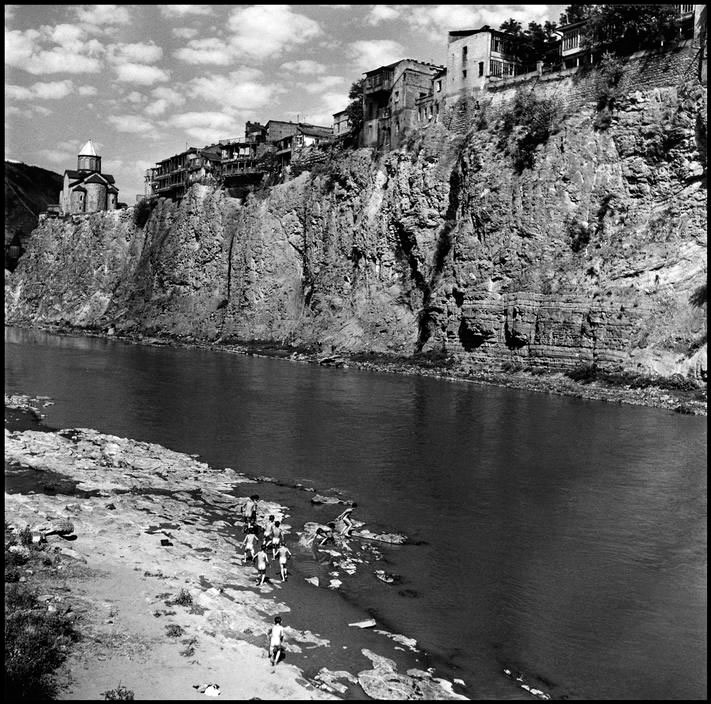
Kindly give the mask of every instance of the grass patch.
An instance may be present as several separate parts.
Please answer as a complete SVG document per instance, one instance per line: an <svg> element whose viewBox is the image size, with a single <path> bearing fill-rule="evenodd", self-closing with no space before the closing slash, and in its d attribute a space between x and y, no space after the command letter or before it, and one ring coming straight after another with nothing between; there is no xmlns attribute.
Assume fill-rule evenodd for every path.
<svg viewBox="0 0 711 704"><path fill-rule="evenodd" d="M101 693L105 700L134 700L134 691L127 688L119 683L118 687Z"/></svg>
<svg viewBox="0 0 711 704"><path fill-rule="evenodd" d="M180 626L176 624L169 624L165 626L168 637L177 638L184 634L184 629Z"/></svg>
<svg viewBox="0 0 711 704"><path fill-rule="evenodd" d="M594 363L581 365L565 373L570 378L579 383L585 384L595 381L603 382L610 386L627 387L635 389L655 388L672 391L693 392L703 391L702 387L695 381L680 374L674 374L668 377L654 376L630 372L601 370Z"/></svg>
<svg viewBox="0 0 711 704"><path fill-rule="evenodd" d="M39 602L31 589L23 584L6 584L5 597L5 695L11 699L49 699L57 695L57 688L54 672L65 660L70 644L79 638L70 619L63 615L48 612L46 605Z"/></svg>

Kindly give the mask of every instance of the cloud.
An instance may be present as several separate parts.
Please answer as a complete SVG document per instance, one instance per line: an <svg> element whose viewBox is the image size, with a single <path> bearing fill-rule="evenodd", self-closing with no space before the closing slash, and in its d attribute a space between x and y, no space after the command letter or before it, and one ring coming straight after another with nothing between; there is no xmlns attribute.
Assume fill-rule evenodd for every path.
<svg viewBox="0 0 711 704"><path fill-rule="evenodd" d="M204 5L160 5L159 9L162 15L167 18L179 17L180 18L190 15L208 15L212 13L211 7Z"/></svg>
<svg viewBox="0 0 711 704"><path fill-rule="evenodd" d="M184 130L187 135L191 137L202 146L216 143L222 139L226 139L231 138L231 134L226 134L225 130L206 127L192 127ZM236 134L236 128L232 132Z"/></svg>
<svg viewBox="0 0 711 704"><path fill-rule="evenodd" d="M405 50L402 45L393 40L386 39L384 40L361 40L353 42L348 45L346 53L348 57L361 72L369 71L405 58Z"/></svg>
<svg viewBox="0 0 711 704"><path fill-rule="evenodd" d="M197 97L209 102L215 102L226 108L248 111L263 107L273 101L277 95L284 92L284 88L276 84L263 81L260 72L254 69L244 69L230 73L228 76L220 75L206 76L193 79L188 83L188 88L192 97Z"/></svg>
<svg viewBox="0 0 711 704"><path fill-rule="evenodd" d="M157 67L140 64L127 63L114 66L116 72L118 81L148 86L160 82L168 81L170 77L169 73Z"/></svg>
<svg viewBox="0 0 711 704"><path fill-rule="evenodd" d="M224 66L233 63L233 48L220 39L212 38L195 39L188 41L188 46L177 50L173 53L174 57L189 64L206 65L220 65Z"/></svg>
<svg viewBox="0 0 711 704"><path fill-rule="evenodd" d="M500 24L511 17L517 18L526 26L528 22L535 21L542 22L549 18L551 5L456 5L419 5L416 12L405 13L403 16L412 28L427 33L431 39L436 40L446 36L448 31L460 29L472 29L487 25L497 29Z"/></svg>
<svg viewBox="0 0 711 704"><path fill-rule="evenodd" d="M90 31L102 31L102 26L125 25L131 21L131 16L129 10L125 6L117 5L81 5L76 7L76 16L79 22Z"/></svg>
<svg viewBox="0 0 711 704"><path fill-rule="evenodd" d="M167 101L169 105L178 106L185 102L185 97L183 93L173 88L166 86L159 86L151 90L152 96L157 99L162 99Z"/></svg>
<svg viewBox="0 0 711 704"><path fill-rule="evenodd" d="M176 28L172 29L172 34L176 37L180 38L189 39L194 38L198 34L198 30L194 28L183 27L181 28Z"/></svg>
<svg viewBox="0 0 711 704"><path fill-rule="evenodd" d="M10 30L5 32L5 65L22 69L33 74L60 73L99 73L103 65L99 58L103 52L103 45L95 39L87 40L82 29L71 25L62 24L55 27L42 26L40 30L30 29L24 31L18 30ZM44 46L52 43L55 45L48 48Z"/></svg>
<svg viewBox="0 0 711 704"><path fill-rule="evenodd" d="M88 85L83 85L78 88L78 94L81 96L86 96L95 95L99 92L96 87Z"/></svg>
<svg viewBox="0 0 711 704"><path fill-rule="evenodd" d="M371 25L377 25L384 21L396 19L401 16L401 10L395 6L387 5L373 5L366 17L366 21Z"/></svg>
<svg viewBox="0 0 711 704"><path fill-rule="evenodd" d="M5 95L11 99L20 100L25 100L38 99L42 100L53 99L61 99L71 94L74 88L72 80L65 80L53 82L37 82L28 87L24 87L15 85L6 85L5 90Z"/></svg>
<svg viewBox="0 0 711 704"><path fill-rule="evenodd" d="M283 63L280 67L284 70L306 75L310 75L323 73L326 69L325 65L312 60L304 59L306 60L296 60Z"/></svg>
<svg viewBox="0 0 711 704"><path fill-rule="evenodd" d="M163 49L152 41L147 43L112 44L107 47L107 56L110 62L115 64L128 63L138 63L149 64L160 60L163 55Z"/></svg>
<svg viewBox="0 0 711 704"><path fill-rule="evenodd" d="M140 134L155 130L153 123L138 115L110 115L107 120L117 131L135 134Z"/></svg>
<svg viewBox="0 0 711 704"><path fill-rule="evenodd" d="M336 92L327 92L322 95L318 105L314 112L304 113L302 116L302 121L324 126L332 126L333 122L333 114L346 108L349 102L347 94Z"/></svg>
<svg viewBox="0 0 711 704"><path fill-rule="evenodd" d="M72 164L76 159L76 155L68 151L60 149L41 149L36 153L45 160L55 164Z"/></svg>
<svg viewBox="0 0 711 704"><path fill-rule="evenodd" d="M304 86L305 91L311 94L317 94L325 92L325 91L338 85L343 85L344 89L343 93L344 99L347 99L346 80L340 76L328 75L326 76L322 76L309 83Z"/></svg>
<svg viewBox="0 0 711 704"><path fill-rule="evenodd" d="M135 104L140 104L147 101L147 97L143 94L138 91L132 91L126 96L125 100L130 103Z"/></svg>
<svg viewBox="0 0 711 704"><path fill-rule="evenodd" d="M211 143L233 136L241 131L238 127L238 119L223 112L189 112L172 115L163 122L169 127L181 129L186 134L196 140Z"/></svg>
<svg viewBox="0 0 711 704"><path fill-rule="evenodd" d="M258 5L234 10L229 14L228 25L233 34L231 42L235 55L255 59L261 59L277 56L294 47L311 41L322 33L321 27L316 21L293 11L289 5Z"/></svg>

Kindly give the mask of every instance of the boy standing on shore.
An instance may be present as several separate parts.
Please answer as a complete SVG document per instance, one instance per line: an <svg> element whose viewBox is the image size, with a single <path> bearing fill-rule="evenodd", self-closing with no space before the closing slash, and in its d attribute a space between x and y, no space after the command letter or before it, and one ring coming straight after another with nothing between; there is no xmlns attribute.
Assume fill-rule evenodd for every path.
<svg viewBox="0 0 711 704"><path fill-rule="evenodd" d="M268 646L269 658L272 666L275 666L276 664L281 658L285 651L283 643L284 639L284 629L281 623L281 617L277 615L274 619L274 624L270 629L268 633Z"/></svg>

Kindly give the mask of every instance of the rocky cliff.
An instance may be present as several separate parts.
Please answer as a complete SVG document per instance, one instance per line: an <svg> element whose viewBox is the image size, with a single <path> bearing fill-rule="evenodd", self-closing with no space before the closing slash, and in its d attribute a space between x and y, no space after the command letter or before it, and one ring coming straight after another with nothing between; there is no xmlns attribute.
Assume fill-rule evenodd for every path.
<svg viewBox="0 0 711 704"><path fill-rule="evenodd" d="M626 90L602 127L595 99L575 102L551 99L546 105L555 118L543 136L524 142L526 125L511 124L512 104L526 86L493 94L475 106L463 103L411 136L406 149L378 156L367 149L334 154L324 166L241 201L213 188L195 185L179 205L160 199L144 226L136 225L134 209L97 214L75 221L46 221L34 232L30 249L6 284L6 322L43 323L60 321L87 328L114 324L119 332L165 333L211 340L264 340L314 346L323 351L381 351L407 355L417 351L444 350L465 366L513 364L558 369L594 362L599 366L668 375L677 372L706 377L706 90L693 76L673 85ZM529 162L515 163L513 146L527 143Z"/></svg>

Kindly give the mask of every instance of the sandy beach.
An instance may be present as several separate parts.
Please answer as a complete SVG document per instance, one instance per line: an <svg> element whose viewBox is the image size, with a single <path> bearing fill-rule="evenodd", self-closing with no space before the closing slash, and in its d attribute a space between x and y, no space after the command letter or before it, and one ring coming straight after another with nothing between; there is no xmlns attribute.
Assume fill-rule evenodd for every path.
<svg viewBox="0 0 711 704"><path fill-rule="evenodd" d="M70 520L71 534L48 534L44 549L55 558L52 569L26 576L28 585L36 582L49 608L66 608L75 616L81 636L58 674L62 699L95 699L121 684L134 692L136 699L200 699L214 695L232 699L332 699L336 698L465 699L461 686L437 678L432 670L413 667L418 661L406 637L386 633L387 638L341 624L348 633L357 631L370 641L330 642L317 631L327 617L313 613L313 628L293 627L289 618L300 593L319 591L310 584L282 583L270 566L270 582L258 588L255 568L243 564L237 509L260 485L230 468L212 468L195 458L157 445L100 433L91 429L71 429L54 432L32 429L8 429L6 416L5 443L6 477L5 520L15 532L28 526L37 534ZM260 523L271 513L283 520L289 545L298 560L297 536L307 545L304 525L291 525L290 507L264 501L260 502ZM275 614L284 617L288 655L275 667L269 666L265 636ZM6 396L6 408L40 417L42 399ZM348 558L354 569L367 563L366 553L352 540ZM363 647L377 637L391 647L385 654ZM343 668L343 662L364 663L349 671ZM344 653L356 643L360 652ZM335 565L342 545L335 550Z"/></svg>

